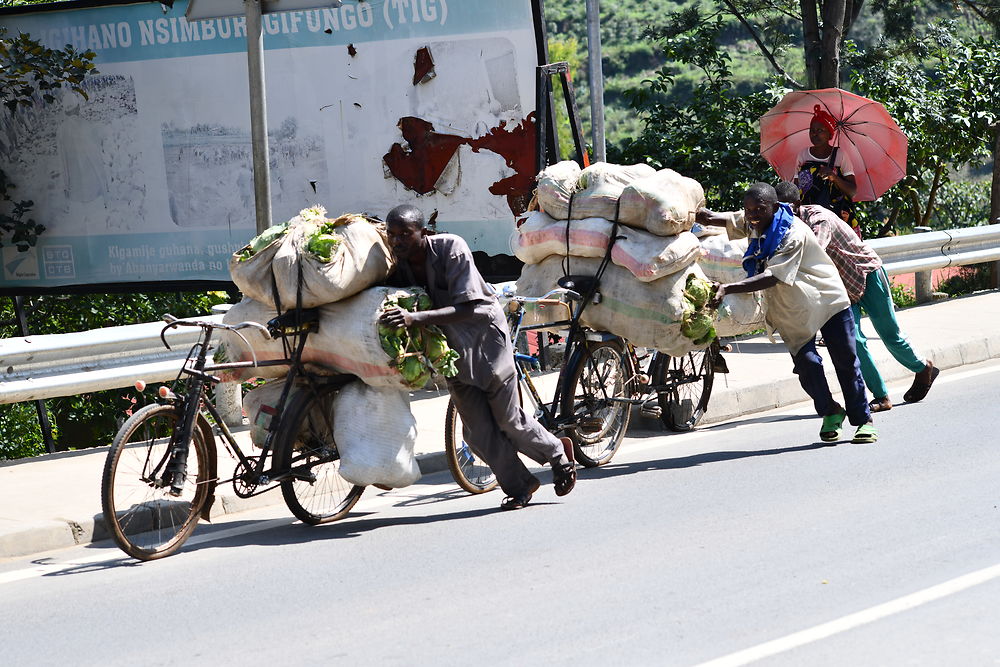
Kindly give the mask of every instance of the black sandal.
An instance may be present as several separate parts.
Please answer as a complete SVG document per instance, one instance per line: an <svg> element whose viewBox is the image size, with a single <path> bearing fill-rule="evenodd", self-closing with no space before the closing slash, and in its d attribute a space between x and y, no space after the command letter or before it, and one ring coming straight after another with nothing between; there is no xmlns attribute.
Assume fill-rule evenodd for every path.
<svg viewBox="0 0 1000 667"><path fill-rule="evenodd" d="M573 490L576 480L575 460L573 442L569 437L563 437L560 439L564 450L565 455L569 462L564 464L552 462L553 480L556 496L565 496Z"/></svg>
<svg viewBox="0 0 1000 667"><path fill-rule="evenodd" d="M528 494L523 496L506 496L500 505L500 509L503 511L515 510L524 508L529 504L533 494Z"/></svg>

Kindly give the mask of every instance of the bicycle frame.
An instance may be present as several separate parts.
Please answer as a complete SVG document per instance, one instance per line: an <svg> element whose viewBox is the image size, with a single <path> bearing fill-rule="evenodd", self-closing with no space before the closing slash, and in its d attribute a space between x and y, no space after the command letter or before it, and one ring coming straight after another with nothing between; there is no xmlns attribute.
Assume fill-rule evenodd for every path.
<svg viewBox="0 0 1000 667"><path fill-rule="evenodd" d="M292 331L278 331L277 325L269 327L269 335L279 335L282 339L286 355L283 359L207 364L207 356L214 330L222 328L212 323L187 323L176 320L167 324L163 331L178 325L201 326L204 334L192 347L175 383L179 383L184 375L189 377L185 394L175 394L168 390L160 395L172 403L183 402L184 413L173 432L166 462L161 461L154 470L154 474L166 463L163 485L170 484L172 495L179 495L186 479L186 462L195 425L201 428L209 454L211 487L205 513L214 501L214 490L217 484L232 482L238 479L250 490L239 494L247 498L268 491L290 476L308 480L308 475L294 469L278 470L274 467L274 443L281 425L282 415L296 381L301 378L306 379L306 389L318 395L318 385L325 382L346 383L354 378L348 375L318 376L305 370L301 358L308 335L314 328L313 323L295 322ZM239 446L232 432L207 396L208 385L218 384L222 379L212 374L220 371L267 366L289 366L276 412L272 417L259 455L247 455ZM218 480L216 434L222 436L228 451L239 462L235 469L242 472L224 480ZM202 411L207 411L215 426L214 430ZM289 344L288 337L295 337L294 349Z"/></svg>

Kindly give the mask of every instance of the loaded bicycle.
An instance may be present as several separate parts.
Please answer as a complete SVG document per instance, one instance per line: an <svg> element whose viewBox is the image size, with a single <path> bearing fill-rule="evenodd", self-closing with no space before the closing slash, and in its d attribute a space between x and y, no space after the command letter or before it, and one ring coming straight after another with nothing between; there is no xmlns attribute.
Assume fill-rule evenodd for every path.
<svg viewBox="0 0 1000 667"><path fill-rule="evenodd" d="M112 538L123 551L140 560L152 560L174 554L191 534L201 517L208 520L217 484L231 483L236 494L245 499L280 487L284 501L294 516L311 526L344 518L365 490L346 481L338 473L340 457L334 439L329 409L325 409L338 389L357 378L352 375L318 376L308 371L300 360L308 335L318 327L319 317L317 309L292 309L266 323L246 322L231 325L199 320L180 320L166 314L161 339L167 348L166 332L180 326L201 328L199 339L191 348L175 382L159 387L160 402L141 407L120 427L108 454L102 480L102 507ZM259 452L244 452L209 399L209 390L222 380L215 373L254 366L288 365L288 373ZM254 328L266 337L282 339L285 352L284 359L211 364L208 359L214 332L228 330L247 343L240 330ZM220 436L236 464L231 477L219 479L216 434Z"/></svg>
<svg viewBox="0 0 1000 667"><path fill-rule="evenodd" d="M657 417L671 430L682 432L695 428L706 410L714 379L714 360L718 350L717 341L707 348L678 356L637 348L622 337L589 329L580 324L580 314L599 292L600 269L597 276L567 276L558 282L561 286L538 298L507 293L508 324L515 349L521 335L531 331L566 329L565 361L559 373L552 400L543 400L531 372L539 367L537 355L515 351L515 365L523 408L533 413L543 426L558 436L568 436L573 440L576 460L586 467L600 466L610 462L620 446L629 425L632 406L639 406L644 414ZM448 406L445 423L445 452L449 468L457 483L469 493L483 493L495 488L497 483L492 471L465 441L460 416L452 400ZM524 324L525 304L561 309L566 317L553 321Z"/></svg>

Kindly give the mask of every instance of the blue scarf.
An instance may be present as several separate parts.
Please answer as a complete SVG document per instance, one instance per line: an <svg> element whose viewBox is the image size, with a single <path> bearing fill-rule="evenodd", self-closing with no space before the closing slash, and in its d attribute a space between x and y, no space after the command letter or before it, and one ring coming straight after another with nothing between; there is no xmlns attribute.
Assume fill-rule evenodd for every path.
<svg viewBox="0 0 1000 667"><path fill-rule="evenodd" d="M748 247L743 259L742 264L749 278L763 271L766 262L771 259L784 239L792 223L794 217L790 205L780 202L769 226L761 236L749 240Z"/></svg>

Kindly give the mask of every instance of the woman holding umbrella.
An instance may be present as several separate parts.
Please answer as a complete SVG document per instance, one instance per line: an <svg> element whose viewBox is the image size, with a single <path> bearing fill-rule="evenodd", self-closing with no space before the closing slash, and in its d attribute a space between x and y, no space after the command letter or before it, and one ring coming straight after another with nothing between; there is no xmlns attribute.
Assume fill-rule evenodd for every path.
<svg viewBox="0 0 1000 667"><path fill-rule="evenodd" d="M875 201L906 174L907 139L885 108L877 102L837 88L790 92L773 108L760 118L761 154L774 168L782 180L795 181L803 194L803 203L819 203L837 212L852 207L855 201ZM819 200L829 194L830 202ZM849 222L854 226L853 211Z"/></svg>
<svg viewBox="0 0 1000 667"><path fill-rule="evenodd" d="M802 203L820 205L836 213L861 237L861 231L854 214L853 201L857 188L853 165L848 154L831 144L836 128L836 120L817 103L809 127L809 139L812 145L802 149L798 155L795 182L800 191Z"/></svg>

